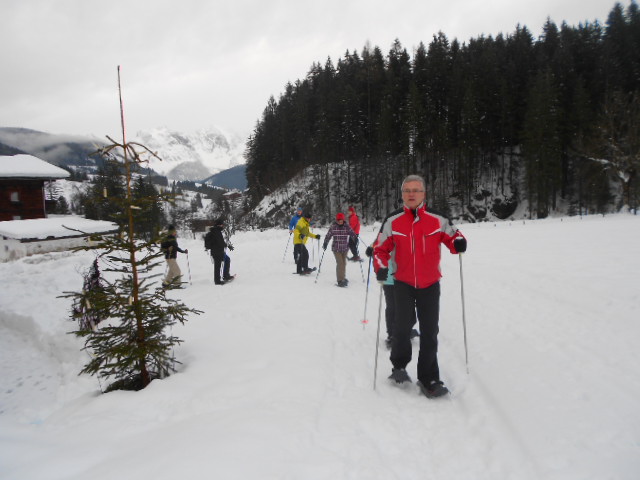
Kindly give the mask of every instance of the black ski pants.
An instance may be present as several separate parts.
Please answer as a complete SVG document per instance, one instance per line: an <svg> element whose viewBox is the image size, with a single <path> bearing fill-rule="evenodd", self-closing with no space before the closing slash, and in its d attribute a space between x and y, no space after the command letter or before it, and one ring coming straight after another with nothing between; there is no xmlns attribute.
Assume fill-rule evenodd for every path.
<svg viewBox="0 0 640 480"><path fill-rule="evenodd" d="M297 244L300 246L297 265L297 273L300 273L308 269L309 253L305 245L303 244Z"/></svg>
<svg viewBox="0 0 640 480"><path fill-rule="evenodd" d="M359 237L360 236L356 235L356 240L351 237L349 237L348 243L350 251L354 257L358 257L359 256L358 249Z"/></svg>
<svg viewBox="0 0 640 480"><path fill-rule="evenodd" d="M214 284L221 284L221 270L223 273L223 279L227 279L229 277L230 265L230 257L223 253L222 255L218 255L212 256L214 265Z"/></svg>
<svg viewBox="0 0 640 480"><path fill-rule="evenodd" d="M387 337L392 338L393 336L393 330L395 322L395 303L394 284L383 284L383 289L385 300L385 321L386 325Z"/></svg>
<svg viewBox="0 0 640 480"><path fill-rule="evenodd" d="M294 244L293 251L294 261L297 265L300 252L301 248L300 248L302 244Z"/></svg>
<svg viewBox="0 0 640 480"><path fill-rule="evenodd" d="M390 338L392 338L394 334L394 328L396 312L395 301L395 293L394 284L383 284L383 289L385 300L385 319L387 335ZM416 321L415 316L415 308L412 313L413 319L411 323L414 326Z"/></svg>
<svg viewBox="0 0 640 480"><path fill-rule="evenodd" d="M416 321L414 312L417 312L420 332L420 344L417 371L418 380L426 386L433 380L440 380L437 356L438 344L440 286L438 282L426 288L416 288L405 283L396 281L394 285L396 315L395 320L391 354L390 358L394 368L406 368L412 357L412 349L410 335Z"/></svg>

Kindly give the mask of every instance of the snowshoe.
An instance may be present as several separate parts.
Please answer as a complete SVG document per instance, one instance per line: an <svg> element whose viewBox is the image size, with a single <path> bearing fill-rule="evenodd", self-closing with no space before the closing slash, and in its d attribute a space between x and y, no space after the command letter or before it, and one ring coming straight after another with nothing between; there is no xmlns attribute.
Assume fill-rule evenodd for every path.
<svg viewBox="0 0 640 480"><path fill-rule="evenodd" d="M341 280L343 281L338 281L336 285L339 287L343 287L343 288L348 286L348 282L345 280Z"/></svg>
<svg viewBox="0 0 640 480"><path fill-rule="evenodd" d="M432 380L427 387L422 382L418 381L417 384L423 394L428 398L435 398L440 397L449 393L449 391L442 381Z"/></svg>
<svg viewBox="0 0 640 480"><path fill-rule="evenodd" d="M391 374L388 378L391 380L395 381L396 383L401 384L407 382L411 383L412 381L405 369L399 369L393 368Z"/></svg>
<svg viewBox="0 0 640 480"><path fill-rule="evenodd" d="M231 275L227 277L222 278L224 279L223 280L226 284L226 282L230 282L234 280L236 276L237 275Z"/></svg>

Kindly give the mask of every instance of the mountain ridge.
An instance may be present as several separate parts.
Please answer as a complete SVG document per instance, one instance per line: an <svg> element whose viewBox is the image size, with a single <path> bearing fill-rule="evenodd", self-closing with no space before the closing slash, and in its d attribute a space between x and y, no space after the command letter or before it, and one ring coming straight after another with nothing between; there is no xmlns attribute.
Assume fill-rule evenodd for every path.
<svg viewBox="0 0 640 480"><path fill-rule="evenodd" d="M165 127L137 132L132 141L144 145L159 156L160 160L151 157L148 167L160 175L167 176L170 180L187 181L201 181L235 166L244 164L244 138L238 135L227 133L216 127L212 127L188 133L171 130ZM100 163L90 155L108 142L89 136L52 134L32 129L16 127L0 127L0 144L5 154L26 153L36 156L55 165L63 167L84 166L96 166Z"/></svg>

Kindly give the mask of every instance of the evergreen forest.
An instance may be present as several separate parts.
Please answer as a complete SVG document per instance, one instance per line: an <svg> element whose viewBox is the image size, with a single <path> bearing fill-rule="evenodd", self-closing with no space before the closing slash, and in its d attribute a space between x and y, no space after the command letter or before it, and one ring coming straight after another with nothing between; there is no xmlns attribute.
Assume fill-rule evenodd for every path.
<svg viewBox="0 0 640 480"><path fill-rule="evenodd" d="M312 187L303 201L327 217L349 204L357 205L366 220L380 219L399 204L401 179L415 172L427 179L427 205L455 219L469 221L513 218L516 213L525 218L544 218L554 213L573 214L604 213L637 208L640 194L636 179L640 158L640 12L634 0L626 7L616 2L604 23L597 20L572 26L547 19L538 38L525 26L517 25L512 33L476 37L463 43L438 31L427 45L420 43L410 54L397 39L385 56L379 47L366 44L361 51L347 51L337 62L313 63L306 77L287 84L277 100L271 96L247 143L247 176L251 207L255 207L264 197L284 187L295 176L304 175Z"/></svg>

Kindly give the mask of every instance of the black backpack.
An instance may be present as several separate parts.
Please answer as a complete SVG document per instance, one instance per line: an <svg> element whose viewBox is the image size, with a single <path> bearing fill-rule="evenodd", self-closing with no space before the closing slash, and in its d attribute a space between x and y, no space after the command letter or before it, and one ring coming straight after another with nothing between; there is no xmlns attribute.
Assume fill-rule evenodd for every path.
<svg viewBox="0 0 640 480"><path fill-rule="evenodd" d="M205 249L210 250L213 248L212 236L213 236L212 232L210 230L205 236L204 240L205 248Z"/></svg>

